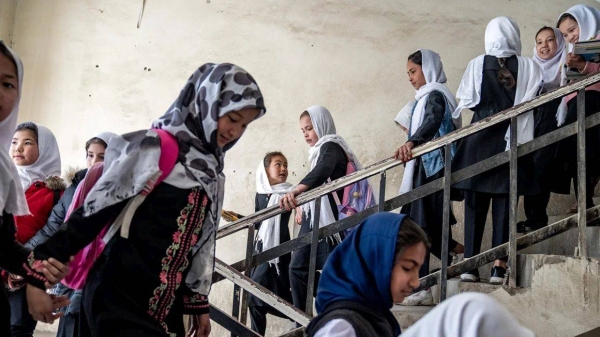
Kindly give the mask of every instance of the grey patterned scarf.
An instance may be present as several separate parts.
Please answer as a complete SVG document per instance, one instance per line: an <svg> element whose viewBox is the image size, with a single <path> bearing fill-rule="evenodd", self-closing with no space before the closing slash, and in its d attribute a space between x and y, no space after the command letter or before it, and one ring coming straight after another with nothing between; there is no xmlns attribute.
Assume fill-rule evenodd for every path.
<svg viewBox="0 0 600 337"><path fill-rule="evenodd" d="M216 64L208 63L196 70L188 80L177 99L163 116L158 119L152 124L153 128L165 130L177 138L179 147L178 163L164 182L179 188L188 188L199 186L206 192L211 201L210 211L205 218L200 238L193 249L194 256L185 282L191 290L205 295L209 294L214 264L216 232L223 199L225 177L223 173L224 153L236 143L230 143L221 149L217 145L217 131L218 119L230 112L246 109L256 109L260 111L258 118L265 114L266 110L260 89L251 75L241 68L232 64ZM86 217L100 210L136 195L143 191L146 183L159 173L160 143L157 133L151 130L143 130L112 138L106 150L103 175L90 192L85 201L84 209Z"/></svg>

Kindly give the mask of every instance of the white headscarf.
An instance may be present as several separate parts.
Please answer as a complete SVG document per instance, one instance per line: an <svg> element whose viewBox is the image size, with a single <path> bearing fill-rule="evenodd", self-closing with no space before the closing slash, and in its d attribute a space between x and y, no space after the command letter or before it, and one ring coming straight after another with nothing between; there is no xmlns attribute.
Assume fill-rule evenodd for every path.
<svg viewBox="0 0 600 337"><path fill-rule="evenodd" d="M33 164L25 166L17 166L21 182L24 190L27 190L35 181L45 181L48 177L55 176L60 176L61 168L61 161L59 148L55 137L49 129L39 124L35 124L38 130L37 134L38 140L39 157Z"/></svg>
<svg viewBox="0 0 600 337"><path fill-rule="evenodd" d="M429 94L433 91L438 91L443 94L452 112L456 108L457 103L452 93L445 84L447 80L439 54L433 51L426 49L420 49L422 56L422 71L425 78L426 84L420 87L416 92L415 99L417 103L411 118L411 124L409 138L420 128L424 119L427 100ZM402 182L399 193L402 194L413 190L413 181L415 165L415 158L406 164Z"/></svg>
<svg viewBox="0 0 600 337"><path fill-rule="evenodd" d="M110 132L102 132L98 134L93 138L98 138L105 142L107 145L113 137L118 136L117 134Z"/></svg>
<svg viewBox="0 0 600 337"><path fill-rule="evenodd" d="M17 122L19 103L21 93L23 74L23 68L22 63L18 55L5 45L1 40L0 44L4 45L10 52L17 65L18 89L18 98L10 114L4 121L0 122L0 215L4 212L17 216L30 214L21 183L18 172L8 153L9 149Z"/></svg>
<svg viewBox="0 0 600 337"><path fill-rule="evenodd" d="M402 337L418 337L425 336L448 337L536 337L532 331L524 327L501 305L488 295L477 293L464 293L450 297L441 303L405 331L402 332Z"/></svg>
<svg viewBox="0 0 600 337"><path fill-rule="evenodd" d="M545 60L539 57L536 46L534 47L533 54L533 59L540 68L541 69L544 83L543 85L544 91L550 91L566 84L565 64L566 56L567 56L566 43L562 34L557 28L549 28L553 30L557 47L556 53L552 58ZM561 103L558 108L556 116L558 126L563 124L566 117L567 110L566 97L563 97Z"/></svg>
<svg viewBox="0 0 600 337"><path fill-rule="evenodd" d="M516 22L507 17L496 17L487 25L485 33L485 46L486 54L500 58L505 58L516 55L518 59L518 75L516 81L516 91L514 105L530 100L537 96L543 84L542 73L540 68L532 59L520 56L521 50L520 30ZM480 55L469 63L458 89L456 97L460 102L453 114L453 118L458 119L463 109L471 108L479 104L480 100L483 70L484 55ZM534 119L531 111L521 115L517 119L517 144L523 144L533 139L534 131ZM504 137L507 142L506 149L510 149L510 127Z"/></svg>
<svg viewBox="0 0 600 337"><path fill-rule="evenodd" d="M570 8L565 12L560 15L559 18L563 15L567 13L573 16L576 20L579 27L579 37L578 41L581 42L596 38L596 37L600 32L600 10L583 4L579 4ZM569 44L569 51L571 51L574 45Z"/></svg>
<svg viewBox="0 0 600 337"><path fill-rule="evenodd" d="M229 113L246 109L256 109L260 112L256 118L262 117L266 112L263 96L254 78L239 66L227 63L216 64L206 63L194 71L187 81L180 94L164 115L153 122L152 128L165 130L177 139L179 152L177 161L173 169L163 182L182 189L197 187L204 191L210 200L199 237L192 249L193 256L185 282L189 289L196 293L208 295L210 291L214 269L216 236L224 195L225 176L223 172L225 154L238 140L229 143L221 149L217 140L218 120ZM154 178L160 176L159 162L161 149L159 136L155 130L142 130L111 138L105 153L104 173L86 197L83 215L88 216L119 202L136 196L151 185Z"/></svg>
<svg viewBox="0 0 600 337"><path fill-rule="evenodd" d="M256 189L258 194L270 194L270 196L267 207L279 204L279 201L284 194L291 192L294 186L287 182L274 185L270 185L267 173L262 160L258 165L256 179ZM263 252L279 245L280 243L280 233L281 215L279 215L262 221L262 222L256 237L257 242L261 241ZM269 264L274 264L277 269L278 274L279 270L277 263L279 262L279 257L269 261Z"/></svg>
<svg viewBox="0 0 600 337"><path fill-rule="evenodd" d="M315 145L309 149L309 159L311 166L311 171L317 164L321 147L324 143L333 142L341 146L350 161L356 165L357 170L362 169L362 166L345 140L340 136L336 134L335 124L330 112L325 107L319 106L312 106L306 110L309 114L314 129L319 139ZM321 198L321 208L319 226L321 228L335 222L336 221L331 208L327 194ZM314 200L302 206L304 214L311 213L311 229L314 223L315 207L315 200Z"/></svg>
<svg viewBox="0 0 600 337"><path fill-rule="evenodd" d="M410 123L412 111L415 106L417 102L416 100L412 99L402 108L395 118L394 121L408 130L410 129Z"/></svg>

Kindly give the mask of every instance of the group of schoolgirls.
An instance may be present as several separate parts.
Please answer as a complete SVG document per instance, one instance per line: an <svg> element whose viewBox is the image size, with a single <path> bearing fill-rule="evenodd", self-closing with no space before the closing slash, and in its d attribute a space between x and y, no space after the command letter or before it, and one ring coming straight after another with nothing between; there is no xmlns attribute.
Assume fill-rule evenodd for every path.
<svg viewBox="0 0 600 337"><path fill-rule="evenodd" d="M15 289L0 301L21 316L18 325L2 317L0 329L18 331L31 330L31 324L21 317L26 306L33 320L51 322L61 315L53 312L67 303L65 296L52 296L45 292L68 274L68 261L105 231L106 246L91 269L81 293L80 317L76 324L80 336L184 336L183 314L191 315L191 331L199 337L210 333L208 296L213 275L217 226L222 209L225 177L223 173L225 153L238 141L250 123L266 114L263 95L252 75L234 64L204 64L193 73L172 105L148 129L110 138L104 162L92 166L69 202L65 192L53 208L68 206L64 223L55 226L46 220L20 232L19 217L31 216L39 208L24 197L31 186L48 189L43 199L55 204L56 194L44 181L60 172L58 149L51 150L54 137L41 125L29 123L16 127L23 68L17 55L4 46L0 62L4 84L1 90L11 91L14 99L1 108L0 125L12 135L10 152L2 145L0 204L2 211L0 261L7 285ZM362 223L343 241L343 233L319 241L316 267L323 270L316 297L319 316L306 332L313 336L333 336L341 330L359 336L359 327L372 328L381 336L401 333L388 312L393 303L402 302L418 285L418 278L431 240L431 252L440 254L436 232L441 224L439 192L402 210L410 215L379 214ZM439 54L423 49L409 57L407 71L417 93L404 124L410 140L396 151L396 157L408 163L401 189L403 193L435 179L440 174L446 154L441 150L411 162L411 148L456 129L462 109L474 110L473 123L536 96L542 87L547 91L563 84L562 62L585 73L599 70L572 55L565 55L557 68L550 64L561 49L552 50L550 37L540 33L552 31L556 45L561 36L556 30L544 28L536 35L536 61L520 56L521 48L518 24L502 16L489 22L485 36L486 54L471 60L457 93L458 104L444 84L446 80ZM300 128L309 147L310 172L297 186L286 185L287 165L284 155L272 152L263 159L257 175L256 209L278 204L288 212L297 207L296 196L346 174L349 161L358 169L362 167L347 143L336 132L332 116L324 107L314 106L300 114ZM469 257L478 254L490 201L494 220L493 245L508 241L508 167L503 166L454 185L455 195L465 200L465 246L451 241L451 250ZM253 270L253 277L280 282L273 289L291 290L288 296L297 308L304 308L307 297L309 247L302 248L290 256L283 256ZM463 168L507 149L508 123L502 123L465 138L452 149L453 169ZM561 15L558 27L569 43L596 37L599 14L594 8L578 5ZM290 216L289 212L260 223L255 247L260 252L289 239L286 217ZM319 228L339 220L337 200L343 197L341 190L322 197ZM520 194L538 195L527 174L535 174L534 156L519 162ZM536 137L535 113L520 116L517 137L519 145ZM556 109L557 127L572 122L577 100L564 99ZM300 207L300 235L311 231L315 220L315 201ZM435 316L414 336L444 335L444 331L462 323L444 324ZM492 272L492 282L503 278L507 262L498 259ZM260 309L252 314L253 329L259 330L267 311ZM593 156L594 134L589 132L588 155ZM462 280L478 280L476 270L462 276ZM485 308L485 301L468 299L464 305L477 302ZM19 245L18 240L30 240L30 247ZM250 307L265 307L256 298ZM176 152L175 158L167 158L166 152ZM72 292L63 288L60 292L73 297ZM593 113L592 100L586 106ZM451 305L437 310L453 310Z"/></svg>
<svg viewBox="0 0 600 337"><path fill-rule="evenodd" d="M485 55L478 56L468 64L455 98L445 85L446 79L439 56L434 52L423 49L409 56L407 66L409 79L417 91L415 98L397 116L396 121L408 134L408 141L396 151L395 157L407 162L400 192L404 193L443 176L444 158L449 154L452 159L452 170L456 171L508 150L510 135L510 122L506 121L485 129L452 144L451 153L446 154L442 148L410 161L413 147L453 131L460 123L462 110L469 109L473 111L472 123L478 122L506 109L566 84L566 69L570 68L584 74L598 73L600 64L591 62L571 52L574 42L600 38L600 10L584 5L577 5L560 15L555 28L543 27L536 34L533 58L522 57L519 27L512 19L505 17L494 18L488 25L485 32ZM479 254L489 208L492 204L492 248L509 241L509 166L505 164L452 185L451 199L464 201L464 246L450 238L449 249L451 255L463 253L466 259ZM548 224L547 208L551 192L569 195L571 181L577 178L576 140L573 136L518 159L518 195L524 196L524 206L527 219L518 224L519 233L538 229ZM520 145L576 121L577 101L574 93L562 98L556 99L518 117L516 142ZM425 229L432 243L431 253L440 258L442 224L443 192L439 191L412 203L402 210ZM600 174L600 129L595 127L586 131L587 194L586 207L591 207L596 177ZM600 83L586 88L586 116L600 111ZM506 258L495 260L489 280L491 284L503 284L506 274ZM432 304L433 298L429 288L406 299L405 305ZM480 280L478 269L461 274L461 281L476 282ZM421 272L422 277L429 273L427 258ZM457 222L451 213L451 224Z"/></svg>

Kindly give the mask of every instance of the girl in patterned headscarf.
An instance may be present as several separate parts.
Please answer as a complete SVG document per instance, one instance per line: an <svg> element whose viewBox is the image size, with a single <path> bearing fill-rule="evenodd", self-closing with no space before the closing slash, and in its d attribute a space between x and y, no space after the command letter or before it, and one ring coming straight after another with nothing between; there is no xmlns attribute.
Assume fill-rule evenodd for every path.
<svg viewBox="0 0 600 337"><path fill-rule="evenodd" d="M160 176L161 142L169 143L153 130L143 130L112 138L106 151L104 173L86 197L84 205L72 212L66 223L66 230L58 232L49 240L35 249L27 262L30 269L29 281L36 286L41 278L37 268L37 261L52 256L61 261L65 261L93 240L103 228L125 209L129 215L136 208L127 238L116 235L109 240L106 248L89 275L83 294L83 308L93 336L147 336L184 335L183 314L194 316L192 329L201 330L199 335L207 335L210 330L208 298L214 267L215 240L222 203L225 178L223 172L225 152L231 148L243 134L247 126L266 112L260 89L249 73L234 64L205 64L194 72L176 100L163 116L153 123L153 128L165 130L169 139L174 139L178 145L178 154L174 168L164 181L154 187L154 182ZM28 287L35 297L42 289L34 287ZM36 314L43 311L42 304L32 310Z"/></svg>

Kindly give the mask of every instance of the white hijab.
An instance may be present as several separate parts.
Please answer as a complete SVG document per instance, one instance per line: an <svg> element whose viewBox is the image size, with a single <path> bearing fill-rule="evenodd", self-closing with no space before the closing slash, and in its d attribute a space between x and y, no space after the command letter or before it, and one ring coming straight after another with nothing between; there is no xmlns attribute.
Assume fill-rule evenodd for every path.
<svg viewBox="0 0 600 337"><path fill-rule="evenodd" d="M552 58L545 60L539 57L536 46L534 47L533 54L533 60L541 68L544 83L543 85L544 91L550 91L566 84L565 64L566 56L567 56L566 43L562 34L557 28L549 28L553 30L557 47L556 53ZM563 97L561 103L558 108L556 116L558 126L562 125L566 117L567 110L566 97Z"/></svg>
<svg viewBox="0 0 600 337"><path fill-rule="evenodd" d="M426 84L420 87L416 92L415 99L417 103L411 118L409 139L422 125L424 119L427 100L429 94L433 91L438 91L443 94L452 112L456 108L457 103L452 93L445 84L447 80L439 54L433 51L426 49L420 49L422 56L422 70L425 78ZM405 168L402 182L399 193L402 194L413 190L413 181L415 166L415 158L407 163Z"/></svg>
<svg viewBox="0 0 600 337"><path fill-rule="evenodd" d="M58 144L54 135L49 129L39 124L35 124L38 130L37 135L38 139L39 157L33 164L25 166L17 166L21 182L24 190L27 190L35 181L44 181L51 176L60 176L61 168L61 159Z"/></svg>
<svg viewBox="0 0 600 337"><path fill-rule="evenodd" d="M408 130L410 129L410 123L412 111L417 102L416 100L412 99L403 107L394 119L394 121L400 125Z"/></svg>
<svg viewBox="0 0 600 337"><path fill-rule="evenodd" d="M306 110L309 114L313 127L319 139L315 145L309 149L309 159L311 166L311 171L317 164L320 152L321 146L328 142L333 142L341 146L350 161L354 163L359 171L362 166L345 140L340 136L336 134L335 124L330 112L325 107L319 106L312 106ZM331 208L327 194L321 198L321 208L319 226L321 228L335 222L336 221ZM311 213L311 229L314 223L315 207L315 200L314 200L302 206L304 214Z"/></svg>
<svg viewBox="0 0 600 337"><path fill-rule="evenodd" d="M488 295L477 293L462 293L445 300L400 335L404 337L418 337L425 336L448 337L535 337L534 333L520 324L505 308Z"/></svg>
<svg viewBox="0 0 600 337"><path fill-rule="evenodd" d="M291 192L294 186L287 182L274 185L270 185L267 173L262 160L258 165L256 179L256 191L260 194L268 194L270 195L267 207L279 204L279 201L284 194ZM279 215L262 221L262 222L256 237L257 242L261 241L263 252L279 245L280 243L280 233L281 215ZM275 264L278 274L279 272L278 261L279 263L279 257L269 261L269 264Z"/></svg>
<svg viewBox="0 0 600 337"><path fill-rule="evenodd" d="M579 28L579 37L578 41L582 42L587 40L594 39L600 32L600 10L583 4L579 4L570 8L565 12L560 15L559 18L563 15L567 13L573 16L576 20L578 24ZM571 51L574 45L569 44L569 51Z"/></svg>
<svg viewBox="0 0 600 337"><path fill-rule="evenodd" d="M20 58L2 41L0 41L10 52L17 65L18 89L18 98L10 114L4 121L0 122L0 215L5 212L15 215L26 215L30 214L20 181L19 174L8 153L16 125L17 121L19 104L21 93L23 73L23 67Z"/></svg>
<svg viewBox="0 0 600 337"><path fill-rule="evenodd" d="M514 105L530 100L537 96L543 84L542 71L532 59L520 56L521 50L520 30L516 22L507 17L497 17L488 23L485 33L485 46L486 54L500 58L505 58L516 55L518 59L518 75L516 81L516 92ZM484 56L480 55L469 63L458 89L456 97L461 100L453 114L453 118L458 119L463 109L475 107L480 101ZM520 115L517 119L517 144L523 144L533 139L534 131L534 121L532 111ZM507 150L509 149L510 127L505 136Z"/></svg>
<svg viewBox="0 0 600 337"><path fill-rule="evenodd" d="M103 140L107 145L111 139L116 136L119 136L115 133L109 132L102 132L93 137L93 138L97 138Z"/></svg>

